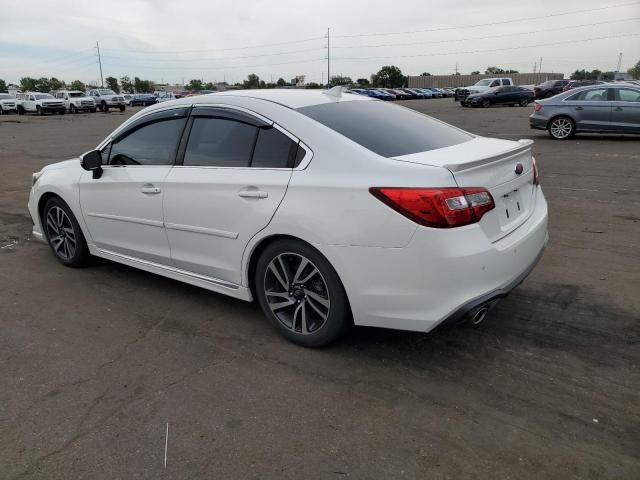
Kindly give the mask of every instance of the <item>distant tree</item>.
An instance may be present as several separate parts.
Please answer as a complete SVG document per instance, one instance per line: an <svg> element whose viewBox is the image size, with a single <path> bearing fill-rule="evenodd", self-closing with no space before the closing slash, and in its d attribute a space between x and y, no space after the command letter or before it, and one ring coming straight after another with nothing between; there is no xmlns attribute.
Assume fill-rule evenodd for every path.
<svg viewBox="0 0 640 480"><path fill-rule="evenodd" d="M45 77L42 77L36 81L36 85L35 90L42 93L47 93L51 91L51 85L50 80Z"/></svg>
<svg viewBox="0 0 640 480"><path fill-rule="evenodd" d="M70 90L75 90L82 91L82 92L86 91L86 85L82 82L79 80L73 80L69 86Z"/></svg>
<svg viewBox="0 0 640 480"><path fill-rule="evenodd" d="M111 89L112 90L117 93L121 92L120 91L120 88L118 84L118 80L114 77L110 76L105 79L107 88Z"/></svg>
<svg viewBox="0 0 640 480"><path fill-rule="evenodd" d="M613 81L615 77L615 72L609 71L607 72L602 72L599 79L605 81Z"/></svg>
<svg viewBox="0 0 640 480"><path fill-rule="evenodd" d="M473 72L472 70L471 75L479 75L480 73L480 71L476 70L474 71Z"/></svg>
<svg viewBox="0 0 640 480"><path fill-rule="evenodd" d="M372 75L372 82L375 86L393 88L401 87L406 83L406 79L399 67L393 66L383 66L376 74Z"/></svg>
<svg viewBox="0 0 640 480"><path fill-rule="evenodd" d="M520 73L516 70L509 69L507 70L493 66L489 66L485 71L485 74L492 74L494 75L499 74L503 74Z"/></svg>
<svg viewBox="0 0 640 480"><path fill-rule="evenodd" d="M279 87L283 87L288 84L287 83L283 78L279 78L276 83L277 86Z"/></svg>
<svg viewBox="0 0 640 480"><path fill-rule="evenodd" d="M5 81L6 80L0 79L0 92L5 92L7 89L7 85Z"/></svg>
<svg viewBox="0 0 640 480"><path fill-rule="evenodd" d="M369 85L370 85L370 81L368 79L364 78L359 78L355 81L357 82L359 86L365 87Z"/></svg>
<svg viewBox="0 0 640 480"><path fill-rule="evenodd" d="M263 89L266 88L266 82L264 80L260 80L259 84L259 88Z"/></svg>
<svg viewBox="0 0 640 480"><path fill-rule="evenodd" d="M349 77L341 76L337 75L339 76L332 76L330 81L329 84L330 87L334 87L340 85L349 85L353 83L353 80Z"/></svg>
<svg viewBox="0 0 640 480"><path fill-rule="evenodd" d="M187 86L187 89L194 91L199 91L203 89L203 84L202 80L196 79L191 79Z"/></svg>
<svg viewBox="0 0 640 480"><path fill-rule="evenodd" d="M247 89L261 88L260 87L260 80L258 75L254 74L249 74L246 81L245 79L242 84L242 88Z"/></svg>
<svg viewBox="0 0 640 480"><path fill-rule="evenodd" d="M419 75L421 76L431 76L431 74L427 72L424 72Z"/></svg>
<svg viewBox="0 0 640 480"><path fill-rule="evenodd" d="M268 89L272 89L277 87L276 83L272 82L267 82L265 87Z"/></svg>
<svg viewBox="0 0 640 480"><path fill-rule="evenodd" d="M460 72L456 71L455 74L456 76L460 76L461 75Z"/></svg>
<svg viewBox="0 0 640 480"><path fill-rule="evenodd" d="M125 93L134 93L134 85L129 76L124 76L120 78L120 83L121 91Z"/></svg>
<svg viewBox="0 0 640 480"><path fill-rule="evenodd" d="M217 90L217 88L215 84L211 82L209 82L204 85L204 89L209 90Z"/></svg>
<svg viewBox="0 0 640 480"><path fill-rule="evenodd" d="M134 77L134 88L136 92L141 93L152 93L155 89L155 83L148 80L143 80L138 77Z"/></svg>
<svg viewBox="0 0 640 480"><path fill-rule="evenodd" d="M51 77L49 81L50 90L58 90L65 89L66 87L66 83L54 77Z"/></svg>
<svg viewBox="0 0 640 480"><path fill-rule="evenodd" d="M635 66L629 69L627 73L634 79L640 79L640 61L638 61L635 65Z"/></svg>
<svg viewBox="0 0 640 480"><path fill-rule="evenodd" d="M609 81L613 80L615 76L615 72L604 72L598 69L595 69L589 72L583 69L581 70L577 70L570 75L570 78L574 80L600 80Z"/></svg>
<svg viewBox="0 0 640 480"><path fill-rule="evenodd" d="M20 81L20 87L23 92L32 91L38 90L37 89L37 84L38 80L34 78L30 77L23 77Z"/></svg>
<svg viewBox="0 0 640 480"><path fill-rule="evenodd" d="M323 85L321 85L315 82L310 82L306 84L305 88L310 89L318 89L323 88Z"/></svg>

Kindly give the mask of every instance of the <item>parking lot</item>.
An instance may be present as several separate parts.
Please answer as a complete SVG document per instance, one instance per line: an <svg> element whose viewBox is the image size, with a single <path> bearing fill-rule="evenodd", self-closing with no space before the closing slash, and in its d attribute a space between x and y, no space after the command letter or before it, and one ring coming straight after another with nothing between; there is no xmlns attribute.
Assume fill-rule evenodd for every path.
<svg viewBox="0 0 640 480"><path fill-rule="evenodd" d="M531 137L550 211L549 246L535 271L477 327L458 326L423 334L355 327L340 344L321 350L304 349L287 342L267 323L258 307L118 264L97 260L89 267L77 270L61 267L46 246L30 238L32 223L26 208L32 173L49 163L70 158L90 149L135 111L40 117L11 115L0 119L0 479L90 479L329 478L638 479L640 470L640 138L579 135L562 143L528 127L532 107L462 108L451 99L399 101L473 133L513 140Z"/></svg>

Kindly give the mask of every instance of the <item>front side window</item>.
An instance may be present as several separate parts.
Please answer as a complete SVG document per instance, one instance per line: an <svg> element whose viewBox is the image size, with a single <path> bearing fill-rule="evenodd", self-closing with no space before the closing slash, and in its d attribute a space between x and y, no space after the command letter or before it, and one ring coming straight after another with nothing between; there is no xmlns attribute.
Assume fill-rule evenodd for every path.
<svg viewBox="0 0 640 480"><path fill-rule="evenodd" d="M242 122L220 118L196 117L193 122L184 158L184 166L249 167L252 151L259 128Z"/></svg>
<svg viewBox="0 0 640 480"><path fill-rule="evenodd" d="M366 101L345 101L327 103L299 108L296 110L379 155L387 157L394 157L448 147L472 140L474 136L445 123L407 108L391 105L386 102Z"/></svg>
<svg viewBox="0 0 640 480"><path fill-rule="evenodd" d="M173 165L175 158L178 142L183 130L186 118L172 118L157 121L143 125L112 144L108 164L113 165Z"/></svg>
<svg viewBox="0 0 640 480"><path fill-rule="evenodd" d="M616 89L617 93L617 98L615 99L619 101L640 103L640 91L638 90L629 89L623 88L619 88L621 89Z"/></svg>
<svg viewBox="0 0 640 480"><path fill-rule="evenodd" d="M493 87L499 86L500 85L500 81L498 80L496 80L492 82L490 86Z"/></svg>

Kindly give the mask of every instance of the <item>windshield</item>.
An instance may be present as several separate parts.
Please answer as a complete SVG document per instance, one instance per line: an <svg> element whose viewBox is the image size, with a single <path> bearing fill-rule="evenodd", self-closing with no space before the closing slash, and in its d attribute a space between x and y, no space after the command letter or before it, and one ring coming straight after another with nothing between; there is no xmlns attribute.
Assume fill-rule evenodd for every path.
<svg viewBox="0 0 640 480"><path fill-rule="evenodd" d="M481 80L476 83L475 86L489 86L492 82L494 80L488 79L483 79L485 80Z"/></svg>
<svg viewBox="0 0 640 480"><path fill-rule="evenodd" d="M101 95L116 95L114 91L109 89L102 89L98 90Z"/></svg>
<svg viewBox="0 0 640 480"><path fill-rule="evenodd" d="M48 94L36 94L35 96L36 100L46 99L50 99L54 98L52 95Z"/></svg>
<svg viewBox="0 0 640 480"><path fill-rule="evenodd" d="M12 97L8 94L0 93L0 99L11 99Z"/></svg>
<svg viewBox="0 0 640 480"><path fill-rule="evenodd" d="M84 95L83 93L79 92L70 92L69 91L68 96L72 98L76 98L83 97Z"/></svg>
<svg viewBox="0 0 640 480"><path fill-rule="evenodd" d="M328 103L299 108L299 112L315 120L379 155L387 157L395 157L447 147L471 140L473 136L461 130L410 109L376 101L345 101Z"/></svg>

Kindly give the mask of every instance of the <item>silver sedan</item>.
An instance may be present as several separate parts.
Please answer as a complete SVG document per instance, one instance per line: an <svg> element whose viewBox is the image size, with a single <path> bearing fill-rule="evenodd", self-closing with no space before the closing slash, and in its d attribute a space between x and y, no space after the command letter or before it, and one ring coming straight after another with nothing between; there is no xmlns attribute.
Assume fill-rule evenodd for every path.
<svg viewBox="0 0 640 480"><path fill-rule="evenodd" d="M547 130L553 139L566 139L578 132L586 132L628 134L640 134L640 86L628 83L611 83L574 89L557 95L547 99L537 100L534 105L534 113L529 117L531 129Z"/></svg>

